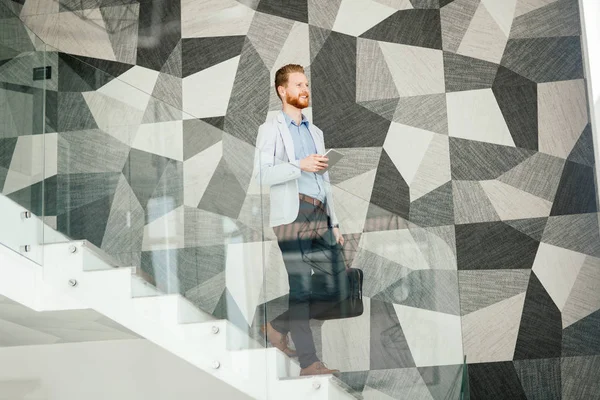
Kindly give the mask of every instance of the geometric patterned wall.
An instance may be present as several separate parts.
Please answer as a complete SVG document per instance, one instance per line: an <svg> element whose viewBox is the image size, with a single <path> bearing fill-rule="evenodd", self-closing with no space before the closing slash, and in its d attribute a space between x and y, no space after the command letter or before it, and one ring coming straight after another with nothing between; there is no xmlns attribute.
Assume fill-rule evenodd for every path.
<svg viewBox="0 0 600 400"><path fill-rule="evenodd" d="M0 188L4 194L38 211L43 186L46 222L74 238L85 238L126 263L139 266L162 290L182 292L202 309L256 331L265 313L281 312L287 291L285 271L272 231L263 227L261 208L268 199L252 179L253 147L259 125L271 118L281 106L272 86L275 70L286 62L305 65L312 89L312 105L305 114L325 132L325 147L338 149L347 156L330 171L349 260L365 270L365 314L359 318L313 324L318 350L326 363L343 371L343 379L368 399L455 399L463 353L467 358L473 399L600 399L600 242L592 129L588 117L578 0L89 0L0 0L0 19L7 38L0 56ZM40 63L40 55L56 72L46 84L46 98L30 79L29 68ZM30 157L45 139L46 171ZM30 113L45 100L45 131ZM12 13L49 46L40 49ZM266 285L261 278L263 262L267 269Z"/></svg>

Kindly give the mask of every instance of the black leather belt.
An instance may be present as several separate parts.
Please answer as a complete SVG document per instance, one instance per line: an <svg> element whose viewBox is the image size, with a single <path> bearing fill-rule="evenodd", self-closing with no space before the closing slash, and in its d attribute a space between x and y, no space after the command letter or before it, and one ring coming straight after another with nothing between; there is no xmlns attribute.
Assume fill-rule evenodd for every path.
<svg viewBox="0 0 600 400"><path fill-rule="evenodd" d="M308 203L313 205L318 208L325 210L325 204L319 200L310 196L303 194L299 194L299 196L300 200Z"/></svg>

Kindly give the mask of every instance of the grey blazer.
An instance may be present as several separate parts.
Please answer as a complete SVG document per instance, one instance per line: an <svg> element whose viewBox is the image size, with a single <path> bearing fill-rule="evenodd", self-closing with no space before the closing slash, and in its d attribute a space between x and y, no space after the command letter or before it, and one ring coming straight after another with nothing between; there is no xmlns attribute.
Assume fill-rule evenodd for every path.
<svg viewBox="0 0 600 400"><path fill-rule="evenodd" d="M260 126L256 145L257 149L257 174L256 178L263 186L270 186L270 227L291 223L297 218L299 209L299 198L298 179L301 174L301 169L295 159L295 151L292 136L285 122L282 110L276 117ZM327 211L332 224L339 223L335 214L332 192L328 172L323 175L325 187ZM323 132L311 123L309 129L319 154L325 154Z"/></svg>

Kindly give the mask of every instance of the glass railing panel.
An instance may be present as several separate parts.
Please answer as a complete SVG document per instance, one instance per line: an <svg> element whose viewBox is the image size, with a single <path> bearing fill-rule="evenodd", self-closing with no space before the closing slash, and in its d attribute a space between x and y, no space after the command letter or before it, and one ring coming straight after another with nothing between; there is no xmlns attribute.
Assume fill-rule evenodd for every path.
<svg viewBox="0 0 600 400"><path fill-rule="evenodd" d="M255 156L255 146L226 133L221 118L199 118L182 110L176 94L181 78L145 68L70 55L55 51L58 62L59 91L55 106L58 110L57 189L54 194L57 240L85 240L112 259L115 265L136 267L131 296L138 298L182 295L179 314L182 332L196 332L195 323L210 320L226 320L229 326L217 333L226 337L229 361L222 360L221 370L235 367L235 373L249 381L264 380L266 357L261 331L263 260L261 188L252 181Z"/></svg>
<svg viewBox="0 0 600 400"><path fill-rule="evenodd" d="M45 136L45 104L48 90L52 88L56 78L52 73L52 63L46 53L45 44L26 27L14 12L11 2L1 2L0 7L0 17L3 21L0 25L0 200L2 204L0 211L2 223L0 227L0 244L20 253L37 263L42 263L42 222L47 208L52 206L44 197L50 189L44 177L51 162L52 154L44 150L52 147L55 138Z"/></svg>
<svg viewBox="0 0 600 400"><path fill-rule="evenodd" d="M271 197L263 202L263 215L274 228L265 227L266 255L266 318L279 333L287 335L291 348L299 352L300 366L310 373L312 362L323 361L328 369L339 369L339 379L356 393L368 398L404 399L413 398L460 399L461 392L463 353L456 257L453 226L427 224L417 215L409 215L385 205L372 203L372 190L382 190L380 183L375 185L378 154L371 169L365 169L365 154L351 149L338 149L350 158L329 171L329 176L320 181L327 199L333 198L337 218L344 241L343 245L336 244L335 235L330 226L331 208L301 200L296 220L286 215L286 209L295 207L284 186L292 183L290 193L296 193L297 167L273 157L273 149L259 140L267 150L262 153L263 185L270 187ZM363 277L360 301L358 291L352 289L358 280L347 273L354 269L361 269Z"/></svg>

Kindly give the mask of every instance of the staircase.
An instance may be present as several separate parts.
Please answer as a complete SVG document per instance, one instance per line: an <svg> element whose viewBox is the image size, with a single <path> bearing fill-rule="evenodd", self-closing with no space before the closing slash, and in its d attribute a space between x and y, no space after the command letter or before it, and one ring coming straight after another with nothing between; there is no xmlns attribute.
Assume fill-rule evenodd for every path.
<svg viewBox="0 0 600 400"><path fill-rule="evenodd" d="M37 311L80 309L91 308L241 391L257 399L348 399L361 397L334 376L299 377L300 366L276 348L267 348L227 320L219 320L199 309L178 293L165 295L137 275L134 267L120 267L101 251L87 241L61 241L42 245L32 245L27 252L28 259L4 246L0 246L0 293ZM0 200L4 215L20 216L26 210L1 195ZM14 228L24 228L24 224L41 226L41 222L33 215L30 221L21 219L21 225ZM42 267L30 259L43 260ZM58 233L53 239L62 239ZM45 231L51 231L46 225Z"/></svg>

